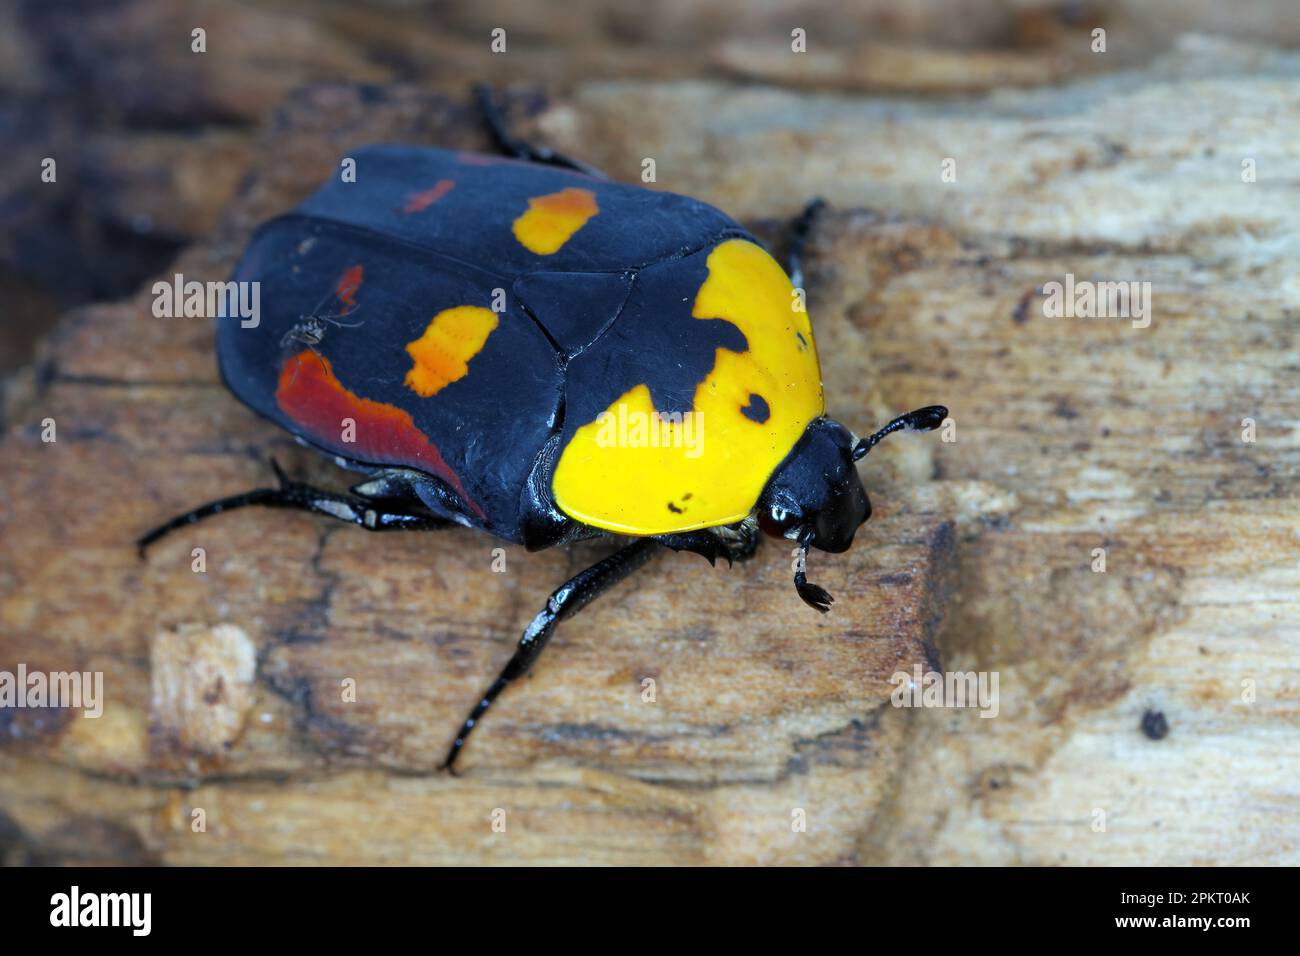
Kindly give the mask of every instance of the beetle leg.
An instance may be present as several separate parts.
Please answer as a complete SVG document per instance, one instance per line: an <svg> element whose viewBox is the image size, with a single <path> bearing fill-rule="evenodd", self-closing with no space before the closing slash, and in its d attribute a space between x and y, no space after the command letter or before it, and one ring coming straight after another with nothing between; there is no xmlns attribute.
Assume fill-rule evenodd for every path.
<svg viewBox="0 0 1300 956"><path fill-rule="evenodd" d="M485 84L475 84L473 89L485 122L496 144L501 151L521 160L571 169L597 179L609 179L605 173L591 166L563 155L546 146L536 146L523 139L513 136L509 131L495 102L491 88Z"/></svg>
<svg viewBox="0 0 1300 956"><path fill-rule="evenodd" d="M753 557L757 551L761 540L757 522L751 517L734 528L714 529L725 549L729 562L747 561Z"/></svg>
<svg viewBox="0 0 1300 956"><path fill-rule="evenodd" d="M757 521L751 516L737 525L717 527L655 536L655 540L676 551L688 551L700 555L714 565L719 557L726 559L729 567L736 561L745 562L754 556L760 544L760 537Z"/></svg>
<svg viewBox="0 0 1300 956"><path fill-rule="evenodd" d="M558 622L582 609L595 598L640 568L652 554L658 543L649 537L637 540L574 576L551 594L545 606L526 628L513 656L498 677L489 687L464 722L449 750L442 767L451 770L468 737L496 698L510 682L526 674L541 653Z"/></svg>
<svg viewBox="0 0 1300 956"><path fill-rule="evenodd" d="M142 558L149 546L174 530L230 510L253 505L297 509L324 515L354 524L372 531L401 530L426 530L447 527L455 522L427 514L396 509L388 502L382 504L359 497L332 492L289 480L273 458L271 464L279 480L279 487L261 488L209 502L172 519L141 536L136 543Z"/></svg>
<svg viewBox="0 0 1300 956"><path fill-rule="evenodd" d="M803 254L807 239L814 221L827 204L821 197L814 199L807 204L802 212L791 224L789 228L787 263L787 272L793 286L798 289L804 289Z"/></svg>
<svg viewBox="0 0 1300 956"><path fill-rule="evenodd" d="M828 612L834 600L833 596L823 588L807 581L805 569L809 548L813 539L811 529L800 535L799 540L801 551L801 557L794 575L794 582L798 595L806 604L824 614Z"/></svg>

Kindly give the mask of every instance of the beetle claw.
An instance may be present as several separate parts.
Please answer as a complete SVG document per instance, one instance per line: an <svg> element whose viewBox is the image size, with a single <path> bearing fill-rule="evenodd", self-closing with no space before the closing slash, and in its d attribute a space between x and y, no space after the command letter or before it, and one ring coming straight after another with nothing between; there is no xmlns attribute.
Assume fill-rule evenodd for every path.
<svg viewBox="0 0 1300 956"><path fill-rule="evenodd" d="M805 581L796 581L796 590L803 601L811 607L824 614L828 612L834 600L833 596L822 587Z"/></svg>
<svg viewBox="0 0 1300 956"><path fill-rule="evenodd" d="M833 596L823 588L806 580L805 569L809 548L814 538L813 530L809 527L801 533L798 540L802 550L801 558L794 576L796 590L802 600L811 607L824 614L828 612L834 600Z"/></svg>

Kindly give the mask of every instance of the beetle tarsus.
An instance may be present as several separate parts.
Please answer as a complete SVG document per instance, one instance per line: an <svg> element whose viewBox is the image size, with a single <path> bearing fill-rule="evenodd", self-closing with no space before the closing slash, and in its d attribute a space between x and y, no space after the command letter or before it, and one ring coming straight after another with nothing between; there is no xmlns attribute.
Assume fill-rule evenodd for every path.
<svg viewBox="0 0 1300 956"><path fill-rule="evenodd" d="M508 684L527 673L543 650L558 622L579 611L598 596L633 573L649 559L658 543L653 538L641 538L572 577L550 595L543 610L536 615L525 631L513 655L500 674L475 705L459 730L441 767L454 773L454 765L470 734L481 721L485 713Z"/></svg>
<svg viewBox="0 0 1300 956"><path fill-rule="evenodd" d="M824 614L829 612L830 608L834 601L833 596L823 588L807 581L805 570L808 552L813 540L813 534L809 530L800 535L799 541L802 551L794 576L794 582L798 595L807 605Z"/></svg>
<svg viewBox="0 0 1300 956"><path fill-rule="evenodd" d="M797 574L794 579L797 592L802 600L809 606L824 614L828 613L834 600L833 596L823 588L815 584L807 582L802 574Z"/></svg>
<svg viewBox="0 0 1300 956"><path fill-rule="evenodd" d="M464 722L450 748L441 768L456 775L455 762L469 735L496 698L505 688L510 680L503 675L499 676L483 695Z"/></svg>
<svg viewBox="0 0 1300 956"><path fill-rule="evenodd" d="M523 139L511 134L497 105L490 86L480 83L472 88L485 122L496 144L501 151L521 160L569 169L597 179L609 179L605 173L587 164L563 155L547 146L536 146Z"/></svg>
<svg viewBox="0 0 1300 956"><path fill-rule="evenodd" d="M136 542L138 552L141 558L145 558L148 547L171 532L183 527L227 511L251 505L275 504L274 499L282 493L282 489L268 488L260 488L252 491L212 501L173 518L138 538Z"/></svg>

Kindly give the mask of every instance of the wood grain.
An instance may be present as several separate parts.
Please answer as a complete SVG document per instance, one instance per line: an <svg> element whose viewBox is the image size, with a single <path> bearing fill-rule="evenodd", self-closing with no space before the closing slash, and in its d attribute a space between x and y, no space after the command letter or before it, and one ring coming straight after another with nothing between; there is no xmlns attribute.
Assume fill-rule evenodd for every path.
<svg viewBox="0 0 1300 956"><path fill-rule="evenodd" d="M814 555L813 577L838 597L829 617L813 615L791 593L788 549L770 543L749 566L714 570L696 557L667 555L562 628L532 678L507 693L468 749L461 779L433 771L452 730L551 588L609 545L531 555L507 546L505 574L491 571L493 541L467 532L376 536L301 515L246 511L192 528L139 562L128 542L157 519L199 501L265 482L270 453L297 475L338 485L337 474L247 411L217 383L207 321L153 319L146 295L70 315L6 393L0 516L0 668L103 670L108 701L98 721L58 712L0 711L0 837L14 859L191 863L1297 863L1295 812L1299 572L1295 236L1297 111L1297 56L1195 40L1142 71L977 100L892 103L701 83L582 84L535 124L552 143L631 179L654 156L661 188L700 195L776 237L779 221L816 193L835 206L811 240L810 298L832 413L863 431L897 411L939 400L953 408L957 441L911 436L881 446L863 466L877 513L845 556ZM296 94L265 131L251 177L217 229L175 266L189 278L224 278L253 225L308 193L350 146L381 140L481 146L466 106L409 88L322 87ZM1118 320L1049 318L1035 289L1064 276L1151 281L1155 320L1144 330ZM917 665L999 673L1000 713L890 707L891 675ZM1154 741L1139 731L1146 709L1165 714L1170 734ZM206 548L207 573L191 572L191 548ZM957 183L939 181L944 158L957 159ZM1256 159L1259 181L1241 182L1242 158ZM58 442L40 442L45 417L58 422ZM1095 547L1107 549L1106 573L1091 570ZM1257 421L1257 441L1240 440L1245 417ZM656 680L656 702L642 701L643 678Z"/></svg>

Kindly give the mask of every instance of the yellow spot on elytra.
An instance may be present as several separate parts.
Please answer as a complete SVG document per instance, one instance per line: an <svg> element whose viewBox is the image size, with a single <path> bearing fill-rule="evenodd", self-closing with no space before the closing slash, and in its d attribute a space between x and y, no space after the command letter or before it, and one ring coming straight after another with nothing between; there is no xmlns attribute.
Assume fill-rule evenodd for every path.
<svg viewBox="0 0 1300 956"><path fill-rule="evenodd" d="M513 232L518 241L529 250L540 255L549 255L558 251L582 226L599 212L595 196L591 190L569 187L556 193L530 199L528 210L513 222Z"/></svg>
<svg viewBox="0 0 1300 956"><path fill-rule="evenodd" d="M475 306L457 306L443 311L434 316L420 338L408 344L406 350L414 362L405 379L405 385L424 397L430 397L449 384L462 378L468 373L468 362L481 351L488 337L498 324L497 314L488 309Z"/></svg>
<svg viewBox="0 0 1300 956"><path fill-rule="evenodd" d="M631 535L663 534L733 523L749 515L770 477L813 420L824 412L820 371L809 315L789 310L791 282L769 253L747 240L731 239L719 243L707 256L708 277L698 290L691 314L698 319L726 319L742 331L749 347L743 354L718 347L713 369L696 388L691 406L699 426L689 437L682 426L667 429L659 442L644 441L630 426L657 414L648 385L639 384L614 400L605 416L578 428L558 459L551 485L561 511L594 527ZM744 414L754 395L763 397L769 414L760 422ZM629 428L602 430L610 422L626 422Z"/></svg>

